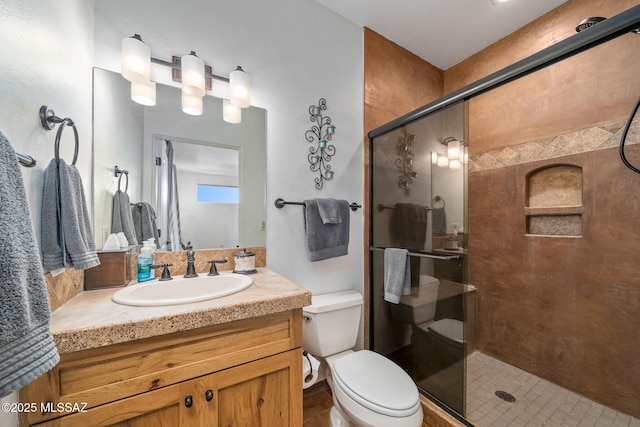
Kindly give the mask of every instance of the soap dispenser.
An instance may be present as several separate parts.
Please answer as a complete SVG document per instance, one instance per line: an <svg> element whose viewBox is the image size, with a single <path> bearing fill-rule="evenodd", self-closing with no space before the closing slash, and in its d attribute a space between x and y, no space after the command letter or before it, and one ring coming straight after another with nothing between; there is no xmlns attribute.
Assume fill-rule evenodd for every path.
<svg viewBox="0 0 640 427"><path fill-rule="evenodd" d="M137 270L137 281L140 282L148 281L153 279L151 268L153 264L153 248L149 242L145 241L141 249L141 253L138 257Z"/></svg>

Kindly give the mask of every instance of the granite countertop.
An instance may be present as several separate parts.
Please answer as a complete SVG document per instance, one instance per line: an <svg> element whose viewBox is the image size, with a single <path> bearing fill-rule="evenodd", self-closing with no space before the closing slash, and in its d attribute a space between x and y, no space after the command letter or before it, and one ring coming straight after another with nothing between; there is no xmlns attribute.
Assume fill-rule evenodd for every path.
<svg viewBox="0 0 640 427"><path fill-rule="evenodd" d="M66 353L131 341L176 332L183 331L296 309L311 304L311 292L276 273L266 268L258 268L258 273L251 275L254 283L244 291L220 298L196 303L150 307L138 307L116 304L110 298L120 288L89 291L83 292L52 313L51 330L59 353Z"/></svg>

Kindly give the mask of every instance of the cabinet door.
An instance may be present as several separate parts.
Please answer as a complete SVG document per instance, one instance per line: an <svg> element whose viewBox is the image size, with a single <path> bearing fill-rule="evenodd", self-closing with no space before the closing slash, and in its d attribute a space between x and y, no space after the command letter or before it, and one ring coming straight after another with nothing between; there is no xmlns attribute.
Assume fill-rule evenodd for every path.
<svg viewBox="0 0 640 427"><path fill-rule="evenodd" d="M79 412L71 414L59 413L60 417L38 425L49 427L76 427L97 426L124 427L173 426L183 425L182 420L185 416L184 396L182 390L183 385L179 384L167 387L89 409L85 412Z"/></svg>
<svg viewBox="0 0 640 427"><path fill-rule="evenodd" d="M271 427L275 426L284 427L290 426L294 427L302 425L302 366L301 349L296 349L213 374L205 381L212 381L211 385L216 392L215 399L217 427Z"/></svg>

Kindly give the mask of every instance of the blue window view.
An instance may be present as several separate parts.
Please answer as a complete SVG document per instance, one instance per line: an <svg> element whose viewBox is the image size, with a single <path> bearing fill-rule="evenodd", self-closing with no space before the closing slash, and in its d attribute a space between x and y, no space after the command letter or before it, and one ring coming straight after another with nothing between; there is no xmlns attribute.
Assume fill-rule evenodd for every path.
<svg viewBox="0 0 640 427"><path fill-rule="evenodd" d="M219 186L215 185L197 184L197 202L222 203L239 203L239 188L237 187Z"/></svg>

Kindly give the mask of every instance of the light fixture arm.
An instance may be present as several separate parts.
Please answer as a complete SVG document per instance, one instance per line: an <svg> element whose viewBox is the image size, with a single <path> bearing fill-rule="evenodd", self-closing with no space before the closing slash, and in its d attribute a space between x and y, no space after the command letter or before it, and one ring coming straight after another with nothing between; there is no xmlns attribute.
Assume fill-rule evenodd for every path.
<svg viewBox="0 0 640 427"><path fill-rule="evenodd" d="M168 67L175 70L181 70L180 57L173 57L177 58L177 62L171 62L151 57L151 62L160 65ZM229 78L217 75L210 72L205 69L205 78L208 78L225 82L229 84Z"/></svg>

